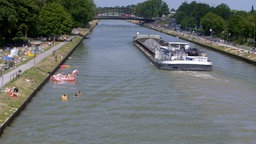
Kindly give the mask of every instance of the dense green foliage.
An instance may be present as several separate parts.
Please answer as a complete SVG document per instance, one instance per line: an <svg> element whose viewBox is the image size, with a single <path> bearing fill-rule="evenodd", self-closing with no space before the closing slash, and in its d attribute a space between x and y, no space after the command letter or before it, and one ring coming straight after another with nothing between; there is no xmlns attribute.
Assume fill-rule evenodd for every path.
<svg viewBox="0 0 256 144"><path fill-rule="evenodd" d="M178 8L175 17L177 23L181 25L181 28L186 29L201 31L205 35L209 35L213 34L215 36L220 37L226 40L236 41L240 43L249 43L253 44L255 42L256 28L256 13L252 6L252 10L248 10L248 12L244 11L238 11L232 10L225 4L221 4L215 7L202 3L198 3L194 1L190 3L185 2Z"/></svg>
<svg viewBox="0 0 256 144"><path fill-rule="evenodd" d="M145 0L145 1L136 5L132 5L124 6L121 7L117 6L114 8L119 8L123 9L124 14L125 13L129 13L131 12L138 16L147 17L163 17L161 16L169 14L169 10L168 6L164 1L160 0ZM98 10L103 10L104 12L104 8L98 8Z"/></svg>
<svg viewBox="0 0 256 144"><path fill-rule="evenodd" d="M200 22L202 26L206 31L206 33L211 33L209 34L215 33L220 34L224 29L223 30L224 26L224 22L225 23L223 19L218 15L211 12L207 13L203 18L202 17Z"/></svg>
<svg viewBox="0 0 256 144"><path fill-rule="evenodd" d="M61 0L61 3L65 8L72 16L74 20L74 25L77 27L81 27L85 26L85 24L89 22L94 16L94 15L96 8L95 4L94 4L93 0Z"/></svg>
<svg viewBox="0 0 256 144"><path fill-rule="evenodd" d="M135 8L138 14L145 17L160 17L165 14L168 14L169 13L169 9L167 4L161 0L148 0L142 3L139 3Z"/></svg>
<svg viewBox="0 0 256 144"><path fill-rule="evenodd" d="M2 45L11 42L19 42L26 41L28 37L42 36L59 35L63 34L70 33L72 27L82 27L86 25L93 17L95 12L96 7L93 0L0 0L0 45Z"/></svg>
<svg viewBox="0 0 256 144"><path fill-rule="evenodd" d="M12 31L13 25L14 27L17 22L17 14L13 5L6 0L0 0L0 8L1 6L0 13L0 43L3 43L4 41L9 39L8 35L10 35Z"/></svg>
<svg viewBox="0 0 256 144"><path fill-rule="evenodd" d="M119 6L116 6L114 7L118 12L128 14L133 14L137 16L148 18L161 17L164 15L168 15L169 14L169 10L168 6L164 1L160 0L145 0L145 1L136 5ZM107 7L98 7L97 10L100 13L107 13L109 12Z"/></svg>
<svg viewBox="0 0 256 144"><path fill-rule="evenodd" d="M65 11L64 7L58 3L54 3L48 3L43 6L40 12L39 17L39 25L40 33L44 36L52 36L64 34L70 32L73 26L73 21L71 15Z"/></svg>

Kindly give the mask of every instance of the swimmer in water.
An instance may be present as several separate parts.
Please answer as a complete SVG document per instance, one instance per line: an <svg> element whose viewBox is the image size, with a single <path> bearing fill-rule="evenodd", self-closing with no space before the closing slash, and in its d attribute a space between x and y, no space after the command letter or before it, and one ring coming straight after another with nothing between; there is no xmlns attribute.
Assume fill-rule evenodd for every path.
<svg viewBox="0 0 256 144"><path fill-rule="evenodd" d="M68 96L65 94L61 96L62 101L68 101Z"/></svg>
<svg viewBox="0 0 256 144"><path fill-rule="evenodd" d="M75 94L75 97L79 97L81 94L81 92L79 90L78 93Z"/></svg>

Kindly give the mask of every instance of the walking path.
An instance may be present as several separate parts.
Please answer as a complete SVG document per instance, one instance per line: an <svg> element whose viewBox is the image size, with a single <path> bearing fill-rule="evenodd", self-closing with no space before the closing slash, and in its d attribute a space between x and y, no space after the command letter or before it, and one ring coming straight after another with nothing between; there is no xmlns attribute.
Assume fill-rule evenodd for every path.
<svg viewBox="0 0 256 144"><path fill-rule="evenodd" d="M61 42L59 43L55 46L54 46L48 50L42 53L41 53L38 55L33 59L32 59L26 63L20 66L15 68L11 71L2 75L1 77L0 75L1 87L4 86L4 85L12 80L13 76L16 76L19 72L19 71L23 72L31 68L37 63L44 59L46 57L50 55L55 51L64 45L67 42ZM74 36L71 36L67 39L69 40L73 39Z"/></svg>

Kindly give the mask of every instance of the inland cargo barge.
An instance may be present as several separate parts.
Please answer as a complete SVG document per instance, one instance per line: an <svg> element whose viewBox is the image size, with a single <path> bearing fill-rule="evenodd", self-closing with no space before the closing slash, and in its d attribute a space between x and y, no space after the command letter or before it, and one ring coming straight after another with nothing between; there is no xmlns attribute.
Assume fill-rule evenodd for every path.
<svg viewBox="0 0 256 144"><path fill-rule="evenodd" d="M207 54L201 51L196 48L190 48L190 47L189 43L183 42L169 42L165 41L158 35L137 35L133 38L133 42L136 47L137 47L151 60L154 65L160 69L167 70L193 71L211 71L212 69L212 62L208 60L208 58Z"/></svg>

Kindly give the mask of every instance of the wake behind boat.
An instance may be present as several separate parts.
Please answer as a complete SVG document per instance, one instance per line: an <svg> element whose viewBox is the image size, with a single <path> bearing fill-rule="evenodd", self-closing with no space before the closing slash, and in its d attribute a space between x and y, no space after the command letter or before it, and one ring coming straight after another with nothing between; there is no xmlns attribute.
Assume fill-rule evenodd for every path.
<svg viewBox="0 0 256 144"><path fill-rule="evenodd" d="M199 50L195 48L190 48L189 43L183 42L167 42L161 39L162 38L158 35L138 35L133 38L133 42L135 46L139 48L152 62L155 65L160 69L167 70L171 70L192 71L211 71L212 69L212 61L211 63L208 59L208 55Z"/></svg>

